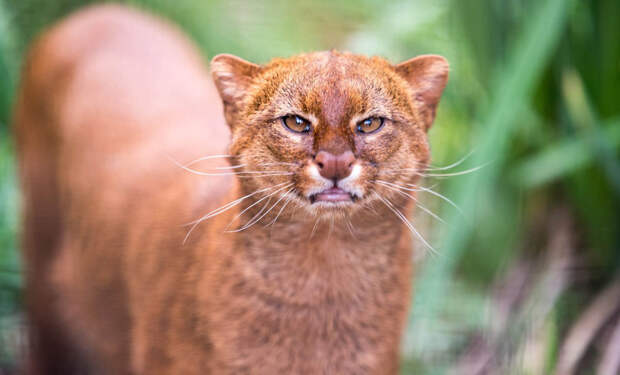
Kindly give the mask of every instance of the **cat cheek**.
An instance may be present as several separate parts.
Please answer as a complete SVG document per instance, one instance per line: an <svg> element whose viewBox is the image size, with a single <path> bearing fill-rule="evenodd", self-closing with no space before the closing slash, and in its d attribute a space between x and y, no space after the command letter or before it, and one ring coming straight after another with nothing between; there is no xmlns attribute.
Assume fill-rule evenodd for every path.
<svg viewBox="0 0 620 375"><path fill-rule="evenodd" d="M363 158L375 165L378 164L388 162L397 155L401 147L401 143L397 138L388 140L384 139L376 142L366 142L358 148Z"/></svg>

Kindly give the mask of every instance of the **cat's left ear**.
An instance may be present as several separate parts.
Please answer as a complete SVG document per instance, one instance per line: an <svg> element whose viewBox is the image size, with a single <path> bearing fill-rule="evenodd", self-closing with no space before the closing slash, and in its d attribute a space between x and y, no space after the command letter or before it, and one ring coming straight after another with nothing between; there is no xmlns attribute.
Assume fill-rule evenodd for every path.
<svg viewBox="0 0 620 375"><path fill-rule="evenodd" d="M230 54L220 54L213 58L210 65L212 74L214 81L224 105L225 113L228 121L229 116L237 112L245 95L251 84L254 77L260 72L261 68L259 65L252 63Z"/></svg>
<svg viewBox="0 0 620 375"><path fill-rule="evenodd" d="M447 61L444 57L437 55L421 55L408 60L395 66L396 72L404 78L408 83L412 91L414 101L424 123L425 131L430 128L434 120L437 106L448 79L449 65Z"/></svg>

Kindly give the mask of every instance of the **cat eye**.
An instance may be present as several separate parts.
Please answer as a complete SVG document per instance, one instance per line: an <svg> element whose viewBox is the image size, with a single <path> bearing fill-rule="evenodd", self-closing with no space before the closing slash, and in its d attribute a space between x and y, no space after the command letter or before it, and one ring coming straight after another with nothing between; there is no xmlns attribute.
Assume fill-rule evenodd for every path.
<svg viewBox="0 0 620 375"><path fill-rule="evenodd" d="M302 133L306 133L310 131L310 122L302 117L295 115L287 115L282 117L281 116L281 121L285 127L295 132Z"/></svg>
<svg viewBox="0 0 620 375"><path fill-rule="evenodd" d="M385 119L380 117L371 117L360 121L357 125L357 131L360 133L366 134L374 132L380 129L384 124Z"/></svg>

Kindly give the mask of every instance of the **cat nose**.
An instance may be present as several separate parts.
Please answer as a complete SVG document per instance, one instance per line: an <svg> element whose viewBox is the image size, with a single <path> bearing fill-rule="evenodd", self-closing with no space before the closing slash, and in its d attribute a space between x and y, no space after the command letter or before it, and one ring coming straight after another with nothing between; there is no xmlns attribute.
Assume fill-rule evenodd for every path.
<svg viewBox="0 0 620 375"><path fill-rule="evenodd" d="M343 179L350 175L355 158L354 154L350 151L346 151L338 156L326 151L319 151L315 158L315 161L322 177L332 180L336 180Z"/></svg>

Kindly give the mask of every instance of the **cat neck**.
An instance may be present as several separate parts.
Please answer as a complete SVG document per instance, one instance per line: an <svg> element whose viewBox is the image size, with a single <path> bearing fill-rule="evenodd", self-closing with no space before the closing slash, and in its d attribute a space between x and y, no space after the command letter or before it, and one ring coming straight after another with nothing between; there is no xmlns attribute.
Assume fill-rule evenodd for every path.
<svg viewBox="0 0 620 375"><path fill-rule="evenodd" d="M372 290L392 283L399 273L411 263L411 238L407 229L397 216L386 207L379 205L358 210L353 214L319 218L303 213L303 207L287 215L282 214L273 224L268 217L243 230L226 234L234 243L234 252L227 251L237 270L243 270L243 276L248 283L258 288L266 290L274 297L294 303L313 304L340 299L349 301L361 298ZM240 216L239 223L247 223L255 213L246 213Z"/></svg>

